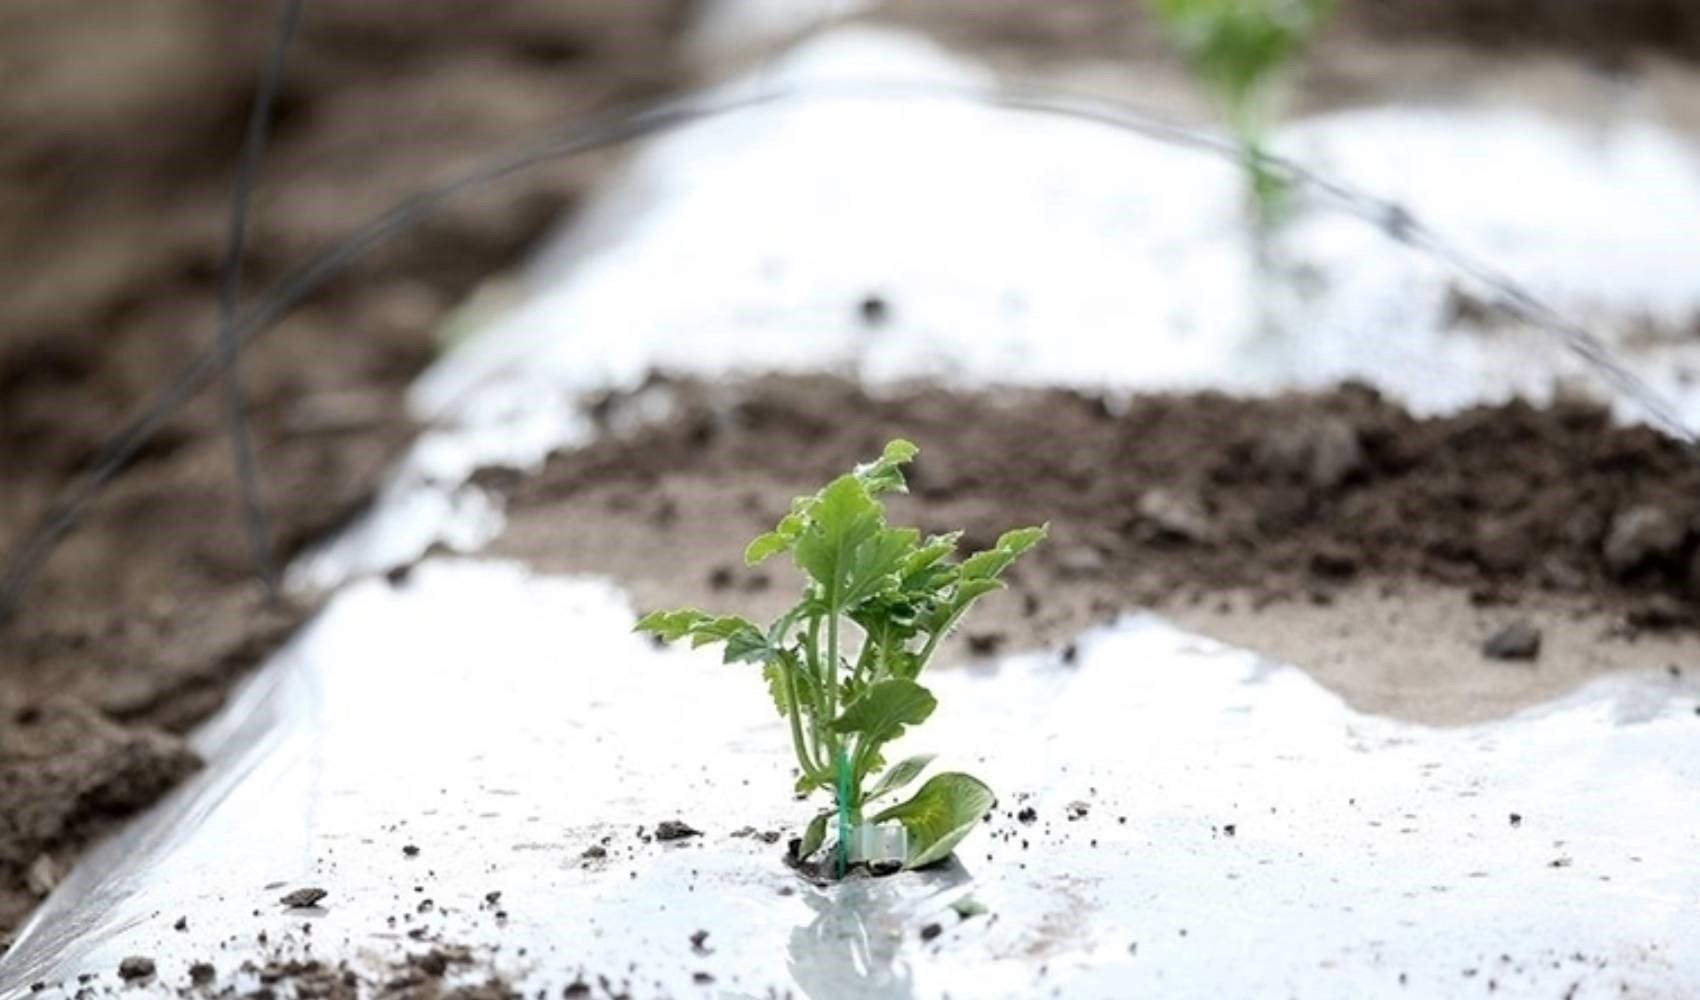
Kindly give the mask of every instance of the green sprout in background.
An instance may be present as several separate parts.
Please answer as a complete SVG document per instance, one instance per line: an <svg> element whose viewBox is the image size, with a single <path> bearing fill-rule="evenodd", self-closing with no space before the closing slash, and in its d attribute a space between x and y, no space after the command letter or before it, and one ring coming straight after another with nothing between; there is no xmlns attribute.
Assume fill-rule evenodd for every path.
<svg viewBox="0 0 1700 1000"><path fill-rule="evenodd" d="M1277 222L1284 206L1287 183L1266 164L1265 133L1276 109L1278 86L1286 69L1335 9L1338 0L1147 0L1164 34L1197 78L1222 105L1229 127L1242 148L1256 220L1262 228Z"/></svg>
<svg viewBox="0 0 1700 1000"><path fill-rule="evenodd" d="M801 839L799 859L819 851L836 812L835 870L841 878L849 860L852 831L862 824L900 823L909 835L905 867L917 868L945 859L996 801L988 786L965 773L935 774L908 800L873 811L874 806L914 781L932 761L932 755L911 756L886 768L883 747L932 715L937 699L916 680L943 640L978 599L1003 587L999 577L1018 557L1046 536L1045 526L1005 532L993 547L955 561L960 532L922 537L917 529L888 527L879 495L906 491L902 469L918 452L912 443L894 439L878 459L836 479L814 495L797 498L773 531L757 536L745 550L749 566L788 551L805 578L800 600L765 629L739 616L715 616L691 609L650 612L635 627L670 642L690 638L693 648L723 642L725 663L759 663L777 711L788 723L799 772L797 794L828 790L835 806L816 815Z"/></svg>

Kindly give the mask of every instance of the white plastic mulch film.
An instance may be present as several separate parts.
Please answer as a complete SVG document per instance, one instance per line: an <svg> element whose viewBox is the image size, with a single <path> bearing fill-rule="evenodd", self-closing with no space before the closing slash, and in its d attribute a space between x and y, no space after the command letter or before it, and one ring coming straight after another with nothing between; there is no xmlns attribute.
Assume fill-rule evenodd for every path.
<svg viewBox="0 0 1700 1000"><path fill-rule="evenodd" d="M351 586L205 734L214 767L84 862L5 961L10 994L37 980L75 987L82 972L110 985L126 955L153 957L159 983L176 987L202 959L242 989L281 955L345 958L367 982L383 982L404 957L441 944L470 946L474 979L498 969L527 994L605 977L642 995L695 995L712 976L712 996L795 991L811 997L1066 995L1382 995L1449 995L1468 986L1515 996L1645 994L1700 977L1700 939L1689 931L1700 888L1700 754L1693 685L1629 677L1598 684L1558 704L1489 725L1439 731L1357 714L1300 672L1136 616L1082 637L1072 665L1052 655L1015 656L991 671L930 674L941 708L907 743L984 776L1002 796L995 818L941 870L818 890L790 872L761 833L797 830L809 807L790 801L789 742L752 669L724 667L711 652L662 651L629 631L633 616L617 589L596 580L536 577L511 564L430 561L399 588L374 579ZM638 836L672 818L702 835L666 843ZM309 885L329 894L305 916L277 901Z"/></svg>

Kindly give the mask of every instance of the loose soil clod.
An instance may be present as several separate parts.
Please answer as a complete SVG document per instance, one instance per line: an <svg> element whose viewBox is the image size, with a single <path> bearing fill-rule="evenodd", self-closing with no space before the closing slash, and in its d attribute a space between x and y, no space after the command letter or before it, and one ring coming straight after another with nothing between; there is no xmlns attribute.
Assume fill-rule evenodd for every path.
<svg viewBox="0 0 1700 1000"><path fill-rule="evenodd" d="M118 968L118 974L121 979L128 982L149 978L155 975L156 969L155 963L151 958L140 956L131 956L123 959Z"/></svg>
<svg viewBox="0 0 1700 1000"><path fill-rule="evenodd" d="M700 831L681 821L667 820L657 824L655 829L654 836L657 841L668 842L702 835Z"/></svg>
<svg viewBox="0 0 1700 1000"><path fill-rule="evenodd" d="M1489 659L1507 661L1533 661L1539 657L1542 640L1542 631L1525 621L1517 621L1506 626L1491 636L1482 646L1483 655Z"/></svg>
<svg viewBox="0 0 1700 1000"><path fill-rule="evenodd" d="M305 887L292 891L280 898L279 902L287 909L303 909L315 907L328 896L328 890L316 887Z"/></svg>

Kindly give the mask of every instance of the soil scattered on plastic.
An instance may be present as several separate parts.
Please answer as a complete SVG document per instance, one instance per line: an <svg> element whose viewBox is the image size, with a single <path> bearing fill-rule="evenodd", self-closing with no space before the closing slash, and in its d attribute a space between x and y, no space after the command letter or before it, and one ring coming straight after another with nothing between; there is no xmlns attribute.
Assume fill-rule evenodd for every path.
<svg viewBox="0 0 1700 1000"><path fill-rule="evenodd" d="M304 909L318 906L329 894L327 890L316 887L304 887L292 891L280 898L279 902L285 907L291 909Z"/></svg>
<svg viewBox="0 0 1700 1000"><path fill-rule="evenodd" d="M666 820L657 824L655 829L654 838L659 841L669 842L700 836L702 832L679 820Z"/></svg>

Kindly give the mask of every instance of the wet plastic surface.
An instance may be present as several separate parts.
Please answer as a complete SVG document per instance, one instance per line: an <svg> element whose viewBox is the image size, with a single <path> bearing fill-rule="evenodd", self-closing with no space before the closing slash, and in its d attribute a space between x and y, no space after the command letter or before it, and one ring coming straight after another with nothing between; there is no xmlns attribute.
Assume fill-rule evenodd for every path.
<svg viewBox="0 0 1700 1000"><path fill-rule="evenodd" d="M767 996L770 988L813 997L1036 995L1323 996L1499 994L1518 997L1660 995L1700 982L1700 796L1700 678L1617 676L1545 708L1490 725L1438 731L1356 714L1301 673L1137 617L1081 638L1073 663L1041 651L987 669L929 673L941 710L901 747L983 775L1001 795L996 814L944 869L816 890L782 865L781 847L739 830L795 832L809 809L789 799L788 742L752 668L722 666L712 654L661 650L629 632L632 615L618 591L601 581L532 577L516 565L431 561L399 588L373 580L354 585L202 735L215 765L152 814L84 860L0 962L0 996L94 972L109 986L124 955L154 957L161 987L185 986L190 962L210 959L232 983L241 962L311 951L352 961L370 977L433 942L464 945L529 993L604 974L641 994ZM703 835L663 844L638 835L666 819L685 820ZM278 898L305 885L329 890L319 910L285 911ZM951 906L970 897L988 911L963 920Z"/></svg>

